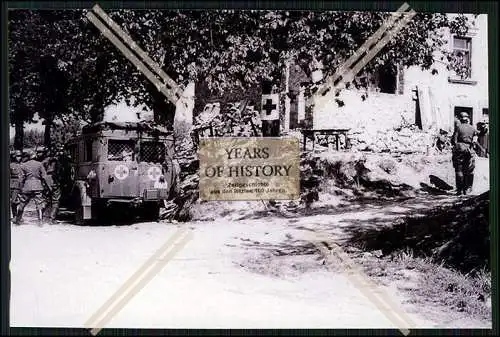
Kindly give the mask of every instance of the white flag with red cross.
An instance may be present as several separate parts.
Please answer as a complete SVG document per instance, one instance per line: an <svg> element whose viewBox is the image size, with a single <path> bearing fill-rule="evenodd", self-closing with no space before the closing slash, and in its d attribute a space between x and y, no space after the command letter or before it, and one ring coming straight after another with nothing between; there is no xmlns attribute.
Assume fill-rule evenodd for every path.
<svg viewBox="0 0 500 337"><path fill-rule="evenodd" d="M279 120L279 94L264 94L266 95L262 95L261 114L261 120Z"/></svg>

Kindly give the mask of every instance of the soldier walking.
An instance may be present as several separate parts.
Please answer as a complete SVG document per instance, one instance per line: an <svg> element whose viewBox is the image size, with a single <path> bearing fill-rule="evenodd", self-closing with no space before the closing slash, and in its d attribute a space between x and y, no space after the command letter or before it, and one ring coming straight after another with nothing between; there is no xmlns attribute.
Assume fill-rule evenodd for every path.
<svg viewBox="0 0 500 337"><path fill-rule="evenodd" d="M54 152L47 156L42 162L47 174L47 180L50 191L46 198L46 209L50 210L49 217L51 224L55 224L59 209L59 205L61 196L61 182L62 166L61 159L64 154L61 148L57 148Z"/></svg>
<svg viewBox="0 0 500 337"><path fill-rule="evenodd" d="M19 203L19 199L20 191L22 187L21 181L22 175L21 163L22 155L21 151L17 150L11 154L10 171L10 202L12 214L12 218L10 219L15 219L17 215L17 211Z"/></svg>
<svg viewBox="0 0 500 337"><path fill-rule="evenodd" d="M453 149L452 154L452 161L456 176L456 187L457 195L465 195L472 190L474 176L475 160L473 147L477 136L477 131L470 123L469 115L465 112L460 115L460 124L457 124L452 138Z"/></svg>
<svg viewBox="0 0 500 337"><path fill-rule="evenodd" d="M44 203L43 196L44 186L50 190L47 180L46 172L41 162L36 159L36 153L33 151L28 151L29 160L21 165L22 178L21 181L23 187L20 196L20 201L15 221L16 225L21 225L24 209L31 199L34 200L37 212L39 226L43 226L43 209Z"/></svg>

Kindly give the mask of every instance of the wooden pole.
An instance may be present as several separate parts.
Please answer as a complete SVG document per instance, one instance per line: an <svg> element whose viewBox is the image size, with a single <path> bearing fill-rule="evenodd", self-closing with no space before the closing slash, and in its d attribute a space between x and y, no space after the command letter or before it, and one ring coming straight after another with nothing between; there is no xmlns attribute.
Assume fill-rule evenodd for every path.
<svg viewBox="0 0 500 337"><path fill-rule="evenodd" d="M279 94L273 95L272 88L272 81L264 81L262 84L262 96L261 111L262 129L262 133L263 137L279 137L280 133L279 106Z"/></svg>

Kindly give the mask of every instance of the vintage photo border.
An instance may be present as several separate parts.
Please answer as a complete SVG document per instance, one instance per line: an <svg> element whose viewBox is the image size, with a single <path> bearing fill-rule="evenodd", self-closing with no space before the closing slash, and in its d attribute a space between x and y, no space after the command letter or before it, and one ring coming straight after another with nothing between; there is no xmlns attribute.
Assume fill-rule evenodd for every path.
<svg viewBox="0 0 500 337"><path fill-rule="evenodd" d="M25 1L16 1L2 2L2 110L0 126L2 127L2 146L0 150L0 160L2 164L2 172L7 172L9 155L8 151L9 137L8 102L8 13L8 9L63 9L92 8L96 3L106 11L118 8L149 9L279 9L302 10L352 10L375 11L396 11L405 1L364 2L356 1L347 2L299 1L292 2L274 1L263 2L251 1L192 1L151 1L146 3L142 1L52 1L41 1L37 2ZM489 109L497 113L490 114L490 124L495 125L490 130L490 140L492 141L490 161L490 205L498 204L498 132L497 128L498 108L498 62L499 58L498 51L498 3L494 1L473 2L469 1L406 1L414 11L456 13L479 13L488 15L488 39ZM4 174L0 177L1 195L1 270L1 332L5 335L92 335L87 328L39 328L35 327L9 328L10 284L9 262L10 258L10 227L9 223L8 190L9 176ZM330 333L341 335L370 335L383 333L392 334L400 334L399 329L348 329L297 330L293 329L279 330L274 329L261 332L278 335L310 335ZM491 259L492 287L492 299L498 298L498 209L490 206ZM159 330L145 329L105 329L100 332L101 335L145 335L154 334L163 335L171 333L182 335L195 334L224 334L223 330L173 330L163 329ZM467 335L492 335L498 333L499 321L499 310L498 301L492 301L492 330L484 329L467 329ZM457 329L412 329L409 335L451 335L456 333ZM231 334L244 335L257 334L256 330L231 330Z"/></svg>

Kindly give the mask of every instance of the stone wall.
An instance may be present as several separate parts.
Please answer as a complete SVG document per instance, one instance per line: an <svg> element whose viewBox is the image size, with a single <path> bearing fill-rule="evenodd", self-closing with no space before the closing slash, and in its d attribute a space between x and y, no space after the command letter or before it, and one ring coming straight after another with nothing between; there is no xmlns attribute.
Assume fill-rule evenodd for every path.
<svg viewBox="0 0 500 337"><path fill-rule="evenodd" d="M336 98L333 92L329 92L323 97L315 97L313 102L314 106L313 129L319 129L338 128L355 129L363 127L383 131L390 129L399 127L403 125L415 123L415 103L410 95L388 94L372 92L363 100L364 92L353 90L345 90ZM336 99L341 100L344 105L340 107Z"/></svg>

